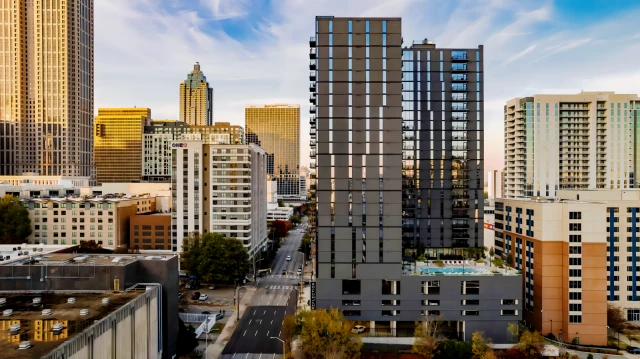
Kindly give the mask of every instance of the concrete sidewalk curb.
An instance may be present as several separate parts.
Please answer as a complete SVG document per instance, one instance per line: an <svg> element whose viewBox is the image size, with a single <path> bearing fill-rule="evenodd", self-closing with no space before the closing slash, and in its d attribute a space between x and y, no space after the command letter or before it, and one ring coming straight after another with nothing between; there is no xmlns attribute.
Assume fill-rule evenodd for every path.
<svg viewBox="0 0 640 359"><path fill-rule="evenodd" d="M207 349L207 355L206 359L218 359L222 353L226 344L233 333L237 319L237 313L234 311L232 315L229 319L218 337L214 343L209 345ZM240 315L242 316L247 308L250 304L253 296L258 288L252 286L248 286L244 294L240 291L241 303L241 311Z"/></svg>

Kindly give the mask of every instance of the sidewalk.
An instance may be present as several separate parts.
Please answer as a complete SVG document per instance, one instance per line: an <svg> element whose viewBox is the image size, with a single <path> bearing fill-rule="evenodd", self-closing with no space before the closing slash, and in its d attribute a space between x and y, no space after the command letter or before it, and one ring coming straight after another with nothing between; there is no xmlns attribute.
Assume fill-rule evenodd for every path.
<svg viewBox="0 0 640 359"><path fill-rule="evenodd" d="M235 328L237 320L237 313L234 311L232 315L229 319L218 337L214 343L209 345L207 351L207 359L218 359L231 336ZM241 308L240 316L242 316L251 302L253 296L257 289L255 286L249 286L245 291L240 289Z"/></svg>

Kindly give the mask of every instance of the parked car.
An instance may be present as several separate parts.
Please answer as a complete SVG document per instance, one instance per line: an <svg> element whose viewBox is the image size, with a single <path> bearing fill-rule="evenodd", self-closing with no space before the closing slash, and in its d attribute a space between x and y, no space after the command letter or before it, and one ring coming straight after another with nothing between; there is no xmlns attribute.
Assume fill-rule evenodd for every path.
<svg viewBox="0 0 640 359"><path fill-rule="evenodd" d="M304 285L309 285L310 284L310 280L303 280Z"/></svg>
<svg viewBox="0 0 640 359"><path fill-rule="evenodd" d="M184 293L183 292L179 292L178 297L180 299L182 299L184 297Z"/></svg>
<svg viewBox="0 0 640 359"><path fill-rule="evenodd" d="M202 311L201 314L203 314L207 315L212 314L208 311Z"/></svg>
<svg viewBox="0 0 640 359"><path fill-rule="evenodd" d="M285 271L284 269L282 272L282 275L286 275L287 273L286 269Z"/></svg>
<svg viewBox="0 0 640 359"><path fill-rule="evenodd" d="M291 255L289 255L286 257L286 261L291 261L292 259Z"/></svg>
<svg viewBox="0 0 640 359"><path fill-rule="evenodd" d="M208 299L208 295L204 294L202 294L199 296L199 300L202 301L204 301Z"/></svg>
<svg viewBox="0 0 640 359"><path fill-rule="evenodd" d="M352 332L353 333L363 333L366 329L367 328L361 325L357 325L353 327Z"/></svg>
<svg viewBox="0 0 640 359"><path fill-rule="evenodd" d="M215 289L215 285L214 284L210 284L208 287L208 289L212 290Z"/></svg>
<svg viewBox="0 0 640 359"><path fill-rule="evenodd" d="M626 349L626 351L632 354L640 354L640 348L631 346L628 346Z"/></svg>
<svg viewBox="0 0 640 359"><path fill-rule="evenodd" d="M220 320L225 316L221 313L219 313L215 314L215 316L216 320Z"/></svg>
<svg viewBox="0 0 640 359"><path fill-rule="evenodd" d="M193 293L191 299L194 300L198 300L200 296L200 292L197 291Z"/></svg>

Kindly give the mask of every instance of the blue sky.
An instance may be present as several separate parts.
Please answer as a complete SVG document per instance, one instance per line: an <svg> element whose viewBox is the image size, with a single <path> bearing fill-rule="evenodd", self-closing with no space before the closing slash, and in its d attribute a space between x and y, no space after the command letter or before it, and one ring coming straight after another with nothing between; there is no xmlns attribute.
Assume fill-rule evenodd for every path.
<svg viewBox="0 0 640 359"><path fill-rule="evenodd" d="M581 91L614 91L620 93L640 93L640 2L621 0L560 0L556 1L482 0L437 1L431 0L101 0L95 2L95 107L150 107L154 119L178 118L178 86L197 60L214 89L214 120L244 125L244 107L248 104L273 103L296 103L302 106L301 162L308 164L308 37L313 36L315 15L354 16L397 16L403 19L403 36L406 44L426 38L435 42L438 47L476 47L482 43L485 51L485 155L486 170L502 168L502 108L507 99L541 93L573 93Z"/></svg>

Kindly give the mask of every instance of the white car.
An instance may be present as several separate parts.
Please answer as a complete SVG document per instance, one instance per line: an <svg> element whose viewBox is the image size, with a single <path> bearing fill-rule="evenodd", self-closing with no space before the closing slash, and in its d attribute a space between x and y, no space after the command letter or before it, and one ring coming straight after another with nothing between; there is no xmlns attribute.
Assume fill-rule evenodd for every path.
<svg viewBox="0 0 640 359"><path fill-rule="evenodd" d="M363 326L361 325L357 325L353 327L352 332L353 333L362 333L367 329Z"/></svg>
<svg viewBox="0 0 640 359"><path fill-rule="evenodd" d="M201 294L199 298L200 301L204 301L208 299L208 295L204 294Z"/></svg>
<svg viewBox="0 0 640 359"><path fill-rule="evenodd" d="M286 257L286 261L291 261L292 259L291 255L289 255Z"/></svg>

